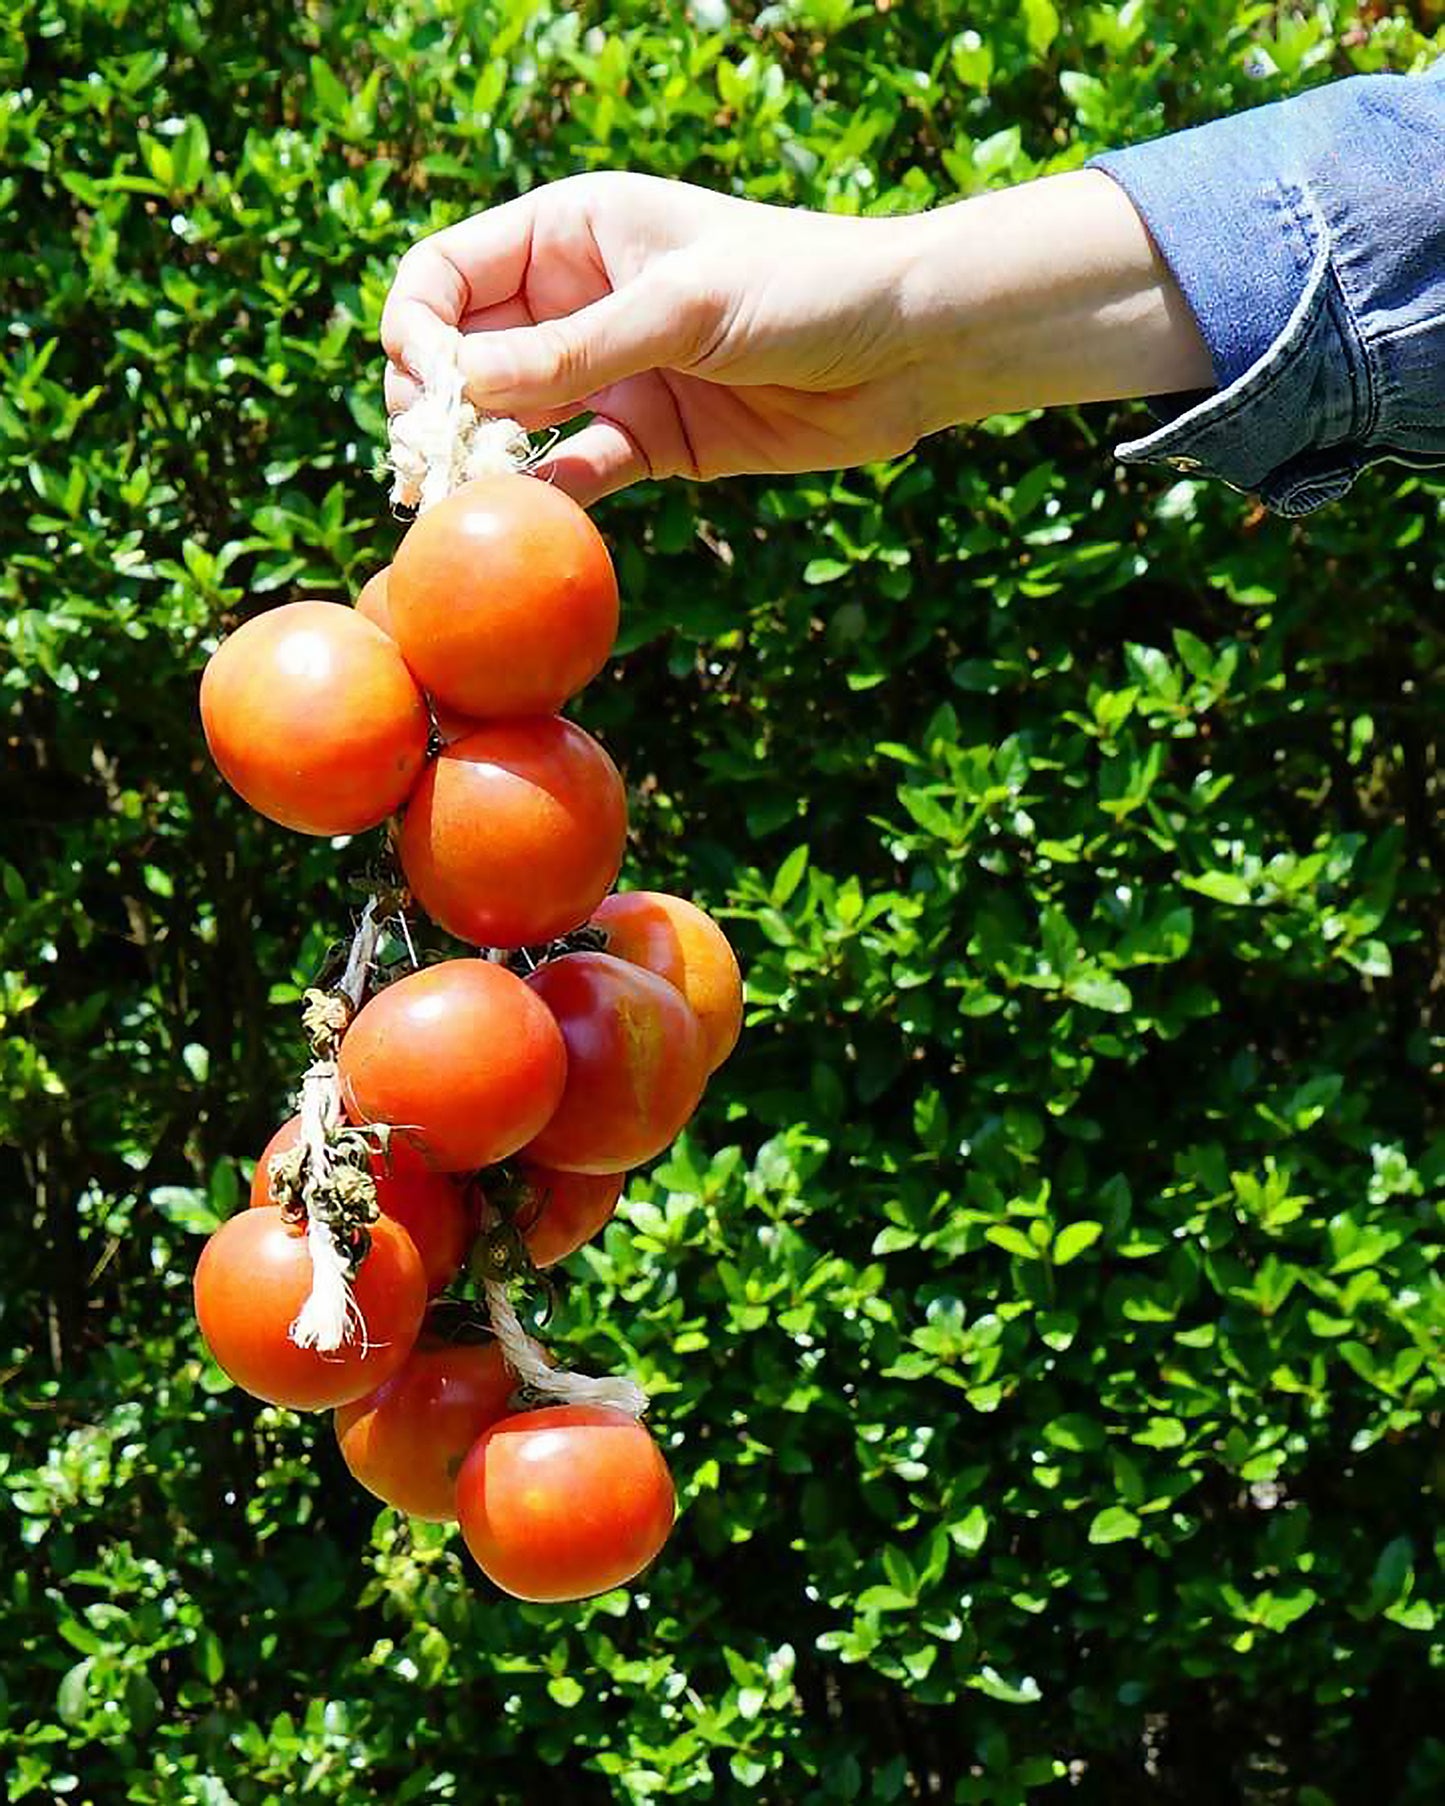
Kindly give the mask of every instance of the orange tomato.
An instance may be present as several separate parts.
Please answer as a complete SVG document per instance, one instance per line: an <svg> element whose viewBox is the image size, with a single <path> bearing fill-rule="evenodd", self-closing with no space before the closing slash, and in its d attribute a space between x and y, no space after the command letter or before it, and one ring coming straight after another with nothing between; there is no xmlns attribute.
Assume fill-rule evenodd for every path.
<svg viewBox="0 0 1445 1806"><path fill-rule="evenodd" d="M706 1080L703 1034L698 1019L679 991L655 974L604 953L576 953L546 963L526 981L558 1021L567 1049L566 1085L556 1111L526 1147L526 1162L578 1173L617 1174L644 1163L667 1147L697 1108Z"/></svg>
<svg viewBox="0 0 1445 1806"><path fill-rule="evenodd" d="M400 1371L369 1395L338 1408L333 1419L337 1441L348 1469L360 1484L384 1502L417 1518L454 1522L456 1478L466 1454L486 1430L509 1413L509 1399L518 1384L496 1343L454 1344L423 1336Z"/></svg>
<svg viewBox="0 0 1445 1806"><path fill-rule="evenodd" d="M473 1214L459 1186L447 1175L433 1171L401 1135L394 1135L385 1156L375 1153L370 1163L380 1211L407 1230L422 1260L430 1296L443 1291L459 1270L474 1234ZM251 1186L250 1206L263 1207L280 1203L271 1190L269 1165L273 1156L290 1150L299 1138L301 1118L295 1115L276 1131L257 1162Z"/></svg>
<svg viewBox="0 0 1445 1806"><path fill-rule="evenodd" d="M630 1581L658 1554L671 1531L675 1510L674 1488L665 1462L649 1430L625 1413L603 1407L557 1406L506 1417L486 1431L464 1460L456 1485L456 1511L468 1549L490 1580L512 1596L529 1601L558 1602L586 1598Z"/></svg>
<svg viewBox="0 0 1445 1806"><path fill-rule="evenodd" d="M414 972L381 990L359 1011L342 1041L338 1064L344 1105L353 1123L388 1123L404 1130L412 1144L432 1166L445 1172L469 1171L506 1158L531 1139L555 1111L566 1079L566 1048L554 1017L526 983L497 963L460 958Z"/></svg>
<svg viewBox="0 0 1445 1806"><path fill-rule="evenodd" d="M352 834L379 824L407 798L423 768L431 728L426 703L392 640L356 611L328 602L305 601L278 607L253 618L231 635L210 659L201 682L200 705L206 739L222 776L256 811L285 826L315 835Z"/></svg>
<svg viewBox="0 0 1445 1806"><path fill-rule="evenodd" d="M289 1330L311 1290L312 1270L304 1229L289 1227L276 1207L245 1210L227 1221L207 1239L194 1276L194 1303L201 1331L218 1365L245 1391L270 1403L300 1410L328 1409L364 1395L399 1371L417 1339L426 1305L426 1280L420 1257L405 1230L383 1216L371 1227L371 1246L351 1287L364 1327L330 1354L296 1346Z"/></svg>
<svg viewBox="0 0 1445 1806"><path fill-rule="evenodd" d="M665 893L633 891L608 896L593 914L592 923L607 934L606 952L657 973L681 991L693 1008L703 1028L708 1072L714 1071L734 1049L740 1033L743 1010L743 988L738 962L718 923L688 900Z"/></svg>
<svg viewBox="0 0 1445 1806"><path fill-rule="evenodd" d="M388 597L388 585L390 566L386 566L369 578L357 595L354 606L356 612L369 620L390 638L395 639Z"/></svg>
<svg viewBox="0 0 1445 1806"><path fill-rule="evenodd" d="M585 512L559 489L525 475L496 474L467 483L414 521L391 566L389 601L396 637L408 664L426 690L461 714L482 718L546 715L555 712L602 668L617 635L619 593L606 545Z"/></svg>
<svg viewBox="0 0 1445 1806"><path fill-rule="evenodd" d="M487 723L446 747L420 780L405 815L400 836L400 857L406 879L421 906L447 931L472 945L507 948L545 943L580 927L607 892L620 866L626 835L626 801L622 780L607 753L581 729L557 716Z"/></svg>
<svg viewBox="0 0 1445 1806"><path fill-rule="evenodd" d="M625 1182L625 1173L598 1175L565 1172L528 1163L518 1163L511 1204L532 1260L541 1269L562 1261L595 1236L613 1216Z"/></svg>

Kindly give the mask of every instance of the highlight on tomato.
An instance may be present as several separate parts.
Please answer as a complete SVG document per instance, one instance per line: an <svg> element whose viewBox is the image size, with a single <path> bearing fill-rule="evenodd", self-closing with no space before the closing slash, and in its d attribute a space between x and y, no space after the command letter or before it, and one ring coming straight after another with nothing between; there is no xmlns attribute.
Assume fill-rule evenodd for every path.
<svg viewBox="0 0 1445 1806"><path fill-rule="evenodd" d="M209 660L201 681L200 706L206 740L222 777L253 809L284 826L313 835L353 834L377 825L406 801L423 769L431 730L427 705L392 639L356 611L327 601L302 601L274 608L249 620L226 639Z"/></svg>
<svg viewBox="0 0 1445 1806"><path fill-rule="evenodd" d="M555 1111L526 1147L526 1162L578 1173L617 1174L638 1166L665 1150L691 1116L701 1098L707 1075L703 1031L695 1013L677 988L650 971L603 953L581 952L547 962L525 981L556 1019L567 1049L565 1087Z"/></svg>
<svg viewBox="0 0 1445 1806"><path fill-rule="evenodd" d="M297 1347L289 1332L312 1288L312 1266L304 1227L287 1224L280 1209L268 1206L240 1211L207 1238L194 1277L194 1303L202 1334L217 1364L245 1391L271 1404L302 1410L330 1408L363 1396L391 1377L404 1364L420 1332L427 1300L426 1279L421 1259L404 1228L382 1216L370 1228L370 1247L353 1280L352 1293L364 1328L331 1353Z"/></svg>
<svg viewBox="0 0 1445 1806"><path fill-rule="evenodd" d="M560 1171L524 1161L512 1164L507 1203L535 1266L544 1269L565 1259L598 1234L613 1217L626 1180L623 1173L597 1175Z"/></svg>
<svg viewBox="0 0 1445 1806"><path fill-rule="evenodd" d="M485 723L444 748L417 785L402 822L398 849L407 882L422 908L449 933L474 946L509 948L541 944L561 937L583 924L607 893L621 865L627 829L626 795L617 769L603 748L579 727L557 716Z"/></svg>
<svg viewBox="0 0 1445 1806"><path fill-rule="evenodd" d="M604 541L584 510L559 489L527 475L500 473L466 483L414 521L391 566L388 597L395 638L418 681L440 702L463 715L489 719L553 714L602 668L616 638L619 612L617 583Z"/></svg>
<svg viewBox="0 0 1445 1806"><path fill-rule="evenodd" d="M591 1597L635 1578L659 1553L671 1531L675 1513L674 1486L659 1448L645 1425L623 1412L603 1407L557 1406L505 1417L484 1433L464 1461L456 1483L456 1511L467 1547L488 1578L511 1596L530 1601L561 1602Z"/></svg>
<svg viewBox="0 0 1445 1806"><path fill-rule="evenodd" d="M692 902L671 894L648 891L628 891L608 896L593 914L592 923L606 934L606 952L657 973L682 992L702 1023L709 1074L722 1064L735 1047L742 1025L744 988L735 952L718 924Z"/></svg>
<svg viewBox="0 0 1445 1806"><path fill-rule="evenodd" d="M377 992L358 1013L343 1038L338 1063L343 1103L354 1124L385 1123L403 1130L415 1151L440 1172L465 1172L504 1160L532 1139L554 1113L566 1082L567 1049L555 1018L529 985L502 966L482 959L456 959L413 972Z"/></svg>
<svg viewBox="0 0 1445 1806"><path fill-rule="evenodd" d="M474 1235L475 1213L459 1185L448 1175L431 1169L403 1134L393 1134L385 1153L379 1151L371 1157L370 1170L375 1183L378 1209L408 1232L423 1262L429 1295L441 1293L458 1273ZM301 1118L298 1114L279 1126L257 1162L249 1194L252 1208L282 1203L272 1190L270 1167L271 1158L292 1149L300 1138Z"/></svg>
<svg viewBox="0 0 1445 1806"><path fill-rule="evenodd" d="M354 1478L380 1500L415 1517L440 1522L456 1520L455 1485L464 1458L485 1431L509 1413L509 1400L517 1384L496 1342L455 1344L424 1333L401 1370L371 1393L336 1410L333 1423L341 1454Z"/></svg>

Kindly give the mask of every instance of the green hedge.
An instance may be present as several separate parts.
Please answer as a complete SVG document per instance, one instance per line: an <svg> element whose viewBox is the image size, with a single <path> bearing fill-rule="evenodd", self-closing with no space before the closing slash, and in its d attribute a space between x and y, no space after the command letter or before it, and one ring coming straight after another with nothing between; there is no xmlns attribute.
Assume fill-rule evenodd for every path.
<svg viewBox="0 0 1445 1806"><path fill-rule="evenodd" d="M894 1802L1422 1802L1441 1799L1440 1319L1445 486L1387 467L1307 525L1276 522L1228 491L1112 465L1107 410L994 420L890 467L833 478L639 490L600 508L625 585L624 655L581 711L623 759L634 795L630 878L687 889L725 912L749 970L750 1028L702 1117L572 1272L554 1335L576 1361L647 1383L685 1507L670 1551L640 1590L569 1609L522 1607L491 1594L449 1533L400 1521L349 1486L325 1424L250 1405L203 1358L188 1304L198 1237L232 1207L298 1066L295 999L346 918L372 847L310 844L250 818L209 769L195 716L196 673L221 630L284 596L351 594L396 541L372 465L383 423L375 327L391 266L418 231L538 181L620 165L840 211L922 207L1342 73L1425 61L1439 6L1167 4L662 4L6 0L0 93L3 708L0 1122L4 1486L16 1535L6 1567L3 1747L11 1800L115 1802Z"/></svg>

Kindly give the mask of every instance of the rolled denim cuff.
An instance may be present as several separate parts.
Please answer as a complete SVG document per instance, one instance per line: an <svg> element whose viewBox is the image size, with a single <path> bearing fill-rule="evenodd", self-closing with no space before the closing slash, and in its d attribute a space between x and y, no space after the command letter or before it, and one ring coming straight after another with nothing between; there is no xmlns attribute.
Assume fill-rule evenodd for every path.
<svg viewBox="0 0 1445 1806"><path fill-rule="evenodd" d="M1365 460L1350 444L1368 406L1368 387L1353 329L1334 282L1327 239L1322 239L1292 312L1261 356L1230 384L1174 414L1154 432L1117 445L1116 456L1124 463L1162 461L1177 472L1213 476L1241 491L1257 494L1273 511L1288 516L1302 515L1346 493ZM1172 403L1162 399L1150 405L1163 414Z"/></svg>
<svg viewBox="0 0 1445 1806"><path fill-rule="evenodd" d="M1179 470L1204 472L1261 497L1275 512L1298 516L1342 495L1365 466L1386 458L1423 468L1445 466L1445 64L1444 60L1425 77L1361 76L1091 160L1122 187L1146 225L1196 319L1219 388L1209 396L1163 397L1150 403L1161 427L1117 448L1124 461L1164 460Z"/></svg>

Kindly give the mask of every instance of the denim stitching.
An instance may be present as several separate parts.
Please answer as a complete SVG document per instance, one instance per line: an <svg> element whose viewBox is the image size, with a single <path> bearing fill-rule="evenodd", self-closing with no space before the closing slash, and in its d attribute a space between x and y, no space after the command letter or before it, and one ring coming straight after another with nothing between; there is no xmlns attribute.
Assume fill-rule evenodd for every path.
<svg viewBox="0 0 1445 1806"><path fill-rule="evenodd" d="M1299 334L1294 342L1279 354L1274 365L1254 382L1247 393L1241 393L1212 413L1206 421L1187 426L1172 423L1145 437L1155 439L1174 433L1207 433L1217 426L1230 423L1243 413L1269 397L1284 379L1292 374L1296 364L1312 346L1314 332L1328 304L1328 288L1334 273L1327 269L1311 303L1310 312L1301 320Z"/></svg>
<svg viewBox="0 0 1445 1806"><path fill-rule="evenodd" d="M1310 190L1282 183L1301 228L1308 235L1312 225L1321 235L1333 292L1349 323L1363 361L1366 393L1365 417L1363 421L1353 422L1343 441L1367 442L1378 423L1380 384L1372 348L1353 307L1334 260L1334 237L1321 208ZM1348 355L1351 348L1349 336L1340 331L1340 337L1346 353L1346 368L1350 383L1352 410L1358 415L1356 360ZM1299 214L1300 207L1306 209L1306 217Z"/></svg>

